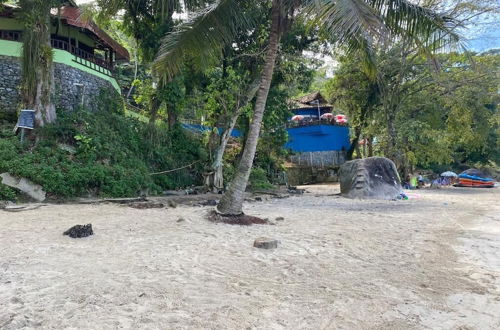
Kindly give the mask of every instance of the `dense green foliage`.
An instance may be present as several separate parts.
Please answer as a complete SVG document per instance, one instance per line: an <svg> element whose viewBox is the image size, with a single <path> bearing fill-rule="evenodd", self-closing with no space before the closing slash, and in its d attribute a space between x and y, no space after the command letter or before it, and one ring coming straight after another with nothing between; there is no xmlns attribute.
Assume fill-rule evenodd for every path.
<svg viewBox="0 0 500 330"><path fill-rule="evenodd" d="M173 189L201 183L200 167L198 163L191 168L160 175L150 175L150 173L177 168L198 161L203 161L205 153L199 140L178 127L167 131L164 126L153 127L117 113L107 112L80 112L62 114L58 120L57 124L49 125L40 131L40 142L35 144L31 141L24 145L7 129L3 130L0 140L0 172L9 172L14 175L27 178L43 186L46 191L54 197L95 196L137 196L142 190L154 194L166 189ZM1 197L12 198L7 189L1 188Z"/></svg>
<svg viewBox="0 0 500 330"><path fill-rule="evenodd" d="M498 87L500 82L497 72L500 65L500 54L440 54L437 58L438 67L430 65L425 58L414 52L396 46L379 52L376 58L377 68L379 72L377 79L372 80L360 69L359 60L344 58L336 75L326 86L330 100L350 115L354 127L361 127L363 137L373 142L376 154L388 156L396 160L400 168L410 170L416 168L437 168L441 165L470 165L494 163L500 163L500 141L498 115ZM364 118L360 109L369 110Z"/></svg>
<svg viewBox="0 0 500 330"><path fill-rule="evenodd" d="M206 134L192 135L181 128L178 122L184 120L225 129L237 113L236 125L242 133L243 139L232 139L223 158L223 173L226 184L233 178L254 116L256 87L261 80L270 33L272 1L253 2L240 0L208 1L184 0L185 9L176 0L99 0L88 7L88 13L112 36L128 48L133 57L133 64L118 65L116 76L127 95L125 102L131 103L128 113L141 121L122 114L123 101L104 98L99 108L71 113L59 112L58 122L37 130L23 146L11 132L12 123L7 124L0 134L0 172L6 171L41 184L53 197L96 196L134 196L142 192L153 193L202 183L203 175L210 171L220 140L216 129ZM285 125L290 115L287 102L296 96L320 89L337 108L348 115L353 139L351 153L359 157L374 154L393 158L403 171L452 165L499 163L500 157L498 98L500 55L494 52L482 55L444 52L432 58L430 51L457 36L447 32L454 20L399 1L388 12L385 4L393 1L374 1L327 2L291 1L292 7L282 7L279 49L268 95L250 180L250 189L270 189L288 154L282 147L287 139ZM340 64L332 80L321 79L318 53L336 54ZM381 31L400 34L408 19L414 25L400 43L380 47ZM456 18L479 10L468 1L457 0ZM176 20L173 12L192 11L205 9L187 21ZM15 191L0 184L0 199L15 199ZM155 175L150 174L193 163L192 167L177 172ZM438 7L435 1L428 1L428 9ZM369 48L367 37L374 34L373 43ZM422 42L427 43L428 48L415 47ZM359 140L371 147L359 148ZM328 24L317 24L325 18Z"/></svg>

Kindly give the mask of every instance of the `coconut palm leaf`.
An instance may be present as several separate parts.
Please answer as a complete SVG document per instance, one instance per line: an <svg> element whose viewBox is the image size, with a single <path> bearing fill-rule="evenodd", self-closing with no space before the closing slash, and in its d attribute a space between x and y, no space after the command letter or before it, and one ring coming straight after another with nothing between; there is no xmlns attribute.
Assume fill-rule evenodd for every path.
<svg viewBox="0 0 500 330"><path fill-rule="evenodd" d="M439 13L423 7L414 4L406 0L364 0L373 8L377 11L382 18L386 27L389 29L394 36L403 36L419 42L436 50L444 46L461 42L460 37L455 30L458 23L453 19L444 13Z"/></svg>
<svg viewBox="0 0 500 330"><path fill-rule="evenodd" d="M373 42L385 42L389 38L410 42L430 58L436 50L448 45L459 45L460 38L454 30L456 22L446 15L438 13L411 3L405 0L306 0L308 9L306 12L312 16L314 21L330 34L337 44L346 46L347 51L351 53L358 52L364 60L364 69L369 76L374 76L375 72L373 57Z"/></svg>
<svg viewBox="0 0 500 330"><path fill-rule="evenodd" d="M234 41L235 37L239 31L244 31L253 27L253 23L251 19L245 15L245 11L242 8L240 0L222 0L196 13L190 20L180 25L172 32L166 35L162 42L155 62L154 67L162 79L169 79L178 72L182 65L186 55L191 55L203 64L208 63L211 59L220 57L224 46Z"/></svg>
<svg viewBox="0 0 500 330"><path fill-rule="evenodd" d="M364 34L366 38L369 34L372 36L381 36L386 30L381 18L375 10L362 0L310 0L304 1L306 4L306 9L305 13L310 16L325 30L334 37L340 43L347 41L354 37L358 39Z"/></svg>

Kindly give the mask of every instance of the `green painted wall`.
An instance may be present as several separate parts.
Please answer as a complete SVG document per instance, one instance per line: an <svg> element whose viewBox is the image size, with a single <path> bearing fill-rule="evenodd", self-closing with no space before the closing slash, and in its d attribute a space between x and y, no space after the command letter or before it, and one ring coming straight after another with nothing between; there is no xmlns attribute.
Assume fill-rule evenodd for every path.
<svg viewBox="0 0 500 330"><path fill-rule="evenodd" d="M95 47L96 43L94 39L83 33L77 28L72 26L61 24L58 30L56 26L51 26L51 34L55 34L57 29L58 34L59 36L68 37L75 39L84 44L91 47ZM0 30L7 30L22 31L23 27L22 23L15 19L10 18L0 17Z"/></svg>
<svg viewBox="0 0 500 330"><path fill-rule="evenodd" d="M54 57L54 62L64 64L91 74L105 80L109 81L119 94L121 93L120 88L118 84L114 78L107 75L94 70L86 66L81 64L74 61L75 56L68 52L57 49L53 49ZM19 57L21 53L22 43L13 41L3 40L0 39L0 55ZM93 63L80 59L78 60L84 62L88 65L94 65ZM112 74L107 70L105 71L109 74Z"/></svg>
<svg viewBox="0 0 500 330"><path fill-rule="evenodd" d="M11 56L16 57L20 57L22 45L20 42L17 42L5 40L0 39L0 55Z"/></svg>
<svg viewBox="0 0 500 330"><path fill-rule="evenodd" d="M23 27L21 23L17 20L10 18L0 17L0 29L3 30L14 30L18 31L23 30Z"/></svg>

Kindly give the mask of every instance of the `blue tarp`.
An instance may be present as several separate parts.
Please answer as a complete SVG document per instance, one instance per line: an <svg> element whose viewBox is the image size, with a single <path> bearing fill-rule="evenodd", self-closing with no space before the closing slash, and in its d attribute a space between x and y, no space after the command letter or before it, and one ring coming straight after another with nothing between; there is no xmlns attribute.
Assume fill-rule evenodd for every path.
<svg viewBox="0 0 500 330"><path fill-rule="evenodd" d="M287 148L295 152L307 152L341 150L348 150L350 146L349 129L347 126L326 125L317 125L315 126L302 126L287 129L289 137L289 140L285 146Z"/></svg>
<svg viewBox="0 0 500 330"><path fill-rule="evenodd" d="M197 133L201 133L213 130L210 127L199 124L192 124L182 123L182 127L193 132ZM241 136L241 132L237 129L233 129L232 133L231 131L231 136L234 137L239 137ZM218 128L219 134L223 133L223 128Z"/></svg>
<svg viewBox="0 0 500 330"><path fill-rule="evenodd" d="M284 147L295 152L335 151L348 150L350 146L349 129L347 126L330 125L314 125L312 126L302 126L290 128L287 129L289 140ZM186 129L196 133L203 133L211 130L213 128L198 124L189 124L183 123L182 126ZM241 133L238 129L234 129L231 134L232 137L241 137ZM218 128L219 134L224 130Z"/></svg>

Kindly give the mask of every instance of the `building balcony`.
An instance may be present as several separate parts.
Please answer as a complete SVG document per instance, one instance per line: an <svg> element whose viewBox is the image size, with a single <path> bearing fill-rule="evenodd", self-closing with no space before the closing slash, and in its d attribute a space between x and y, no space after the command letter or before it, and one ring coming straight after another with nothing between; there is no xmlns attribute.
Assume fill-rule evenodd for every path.
<svg viewBox="0 0 500 330"><path fill-rule="evenodd" d="M75 46L66 41L53 38L51 40L51 48L62 50L74 55L73 61L79 63L79 64L103 74L111 77L113 72L113 64L112 60L103 59L81 48ZM22 42L22 31L10 31L0 30L0 39L5 40L17 42Z"/></svg>

